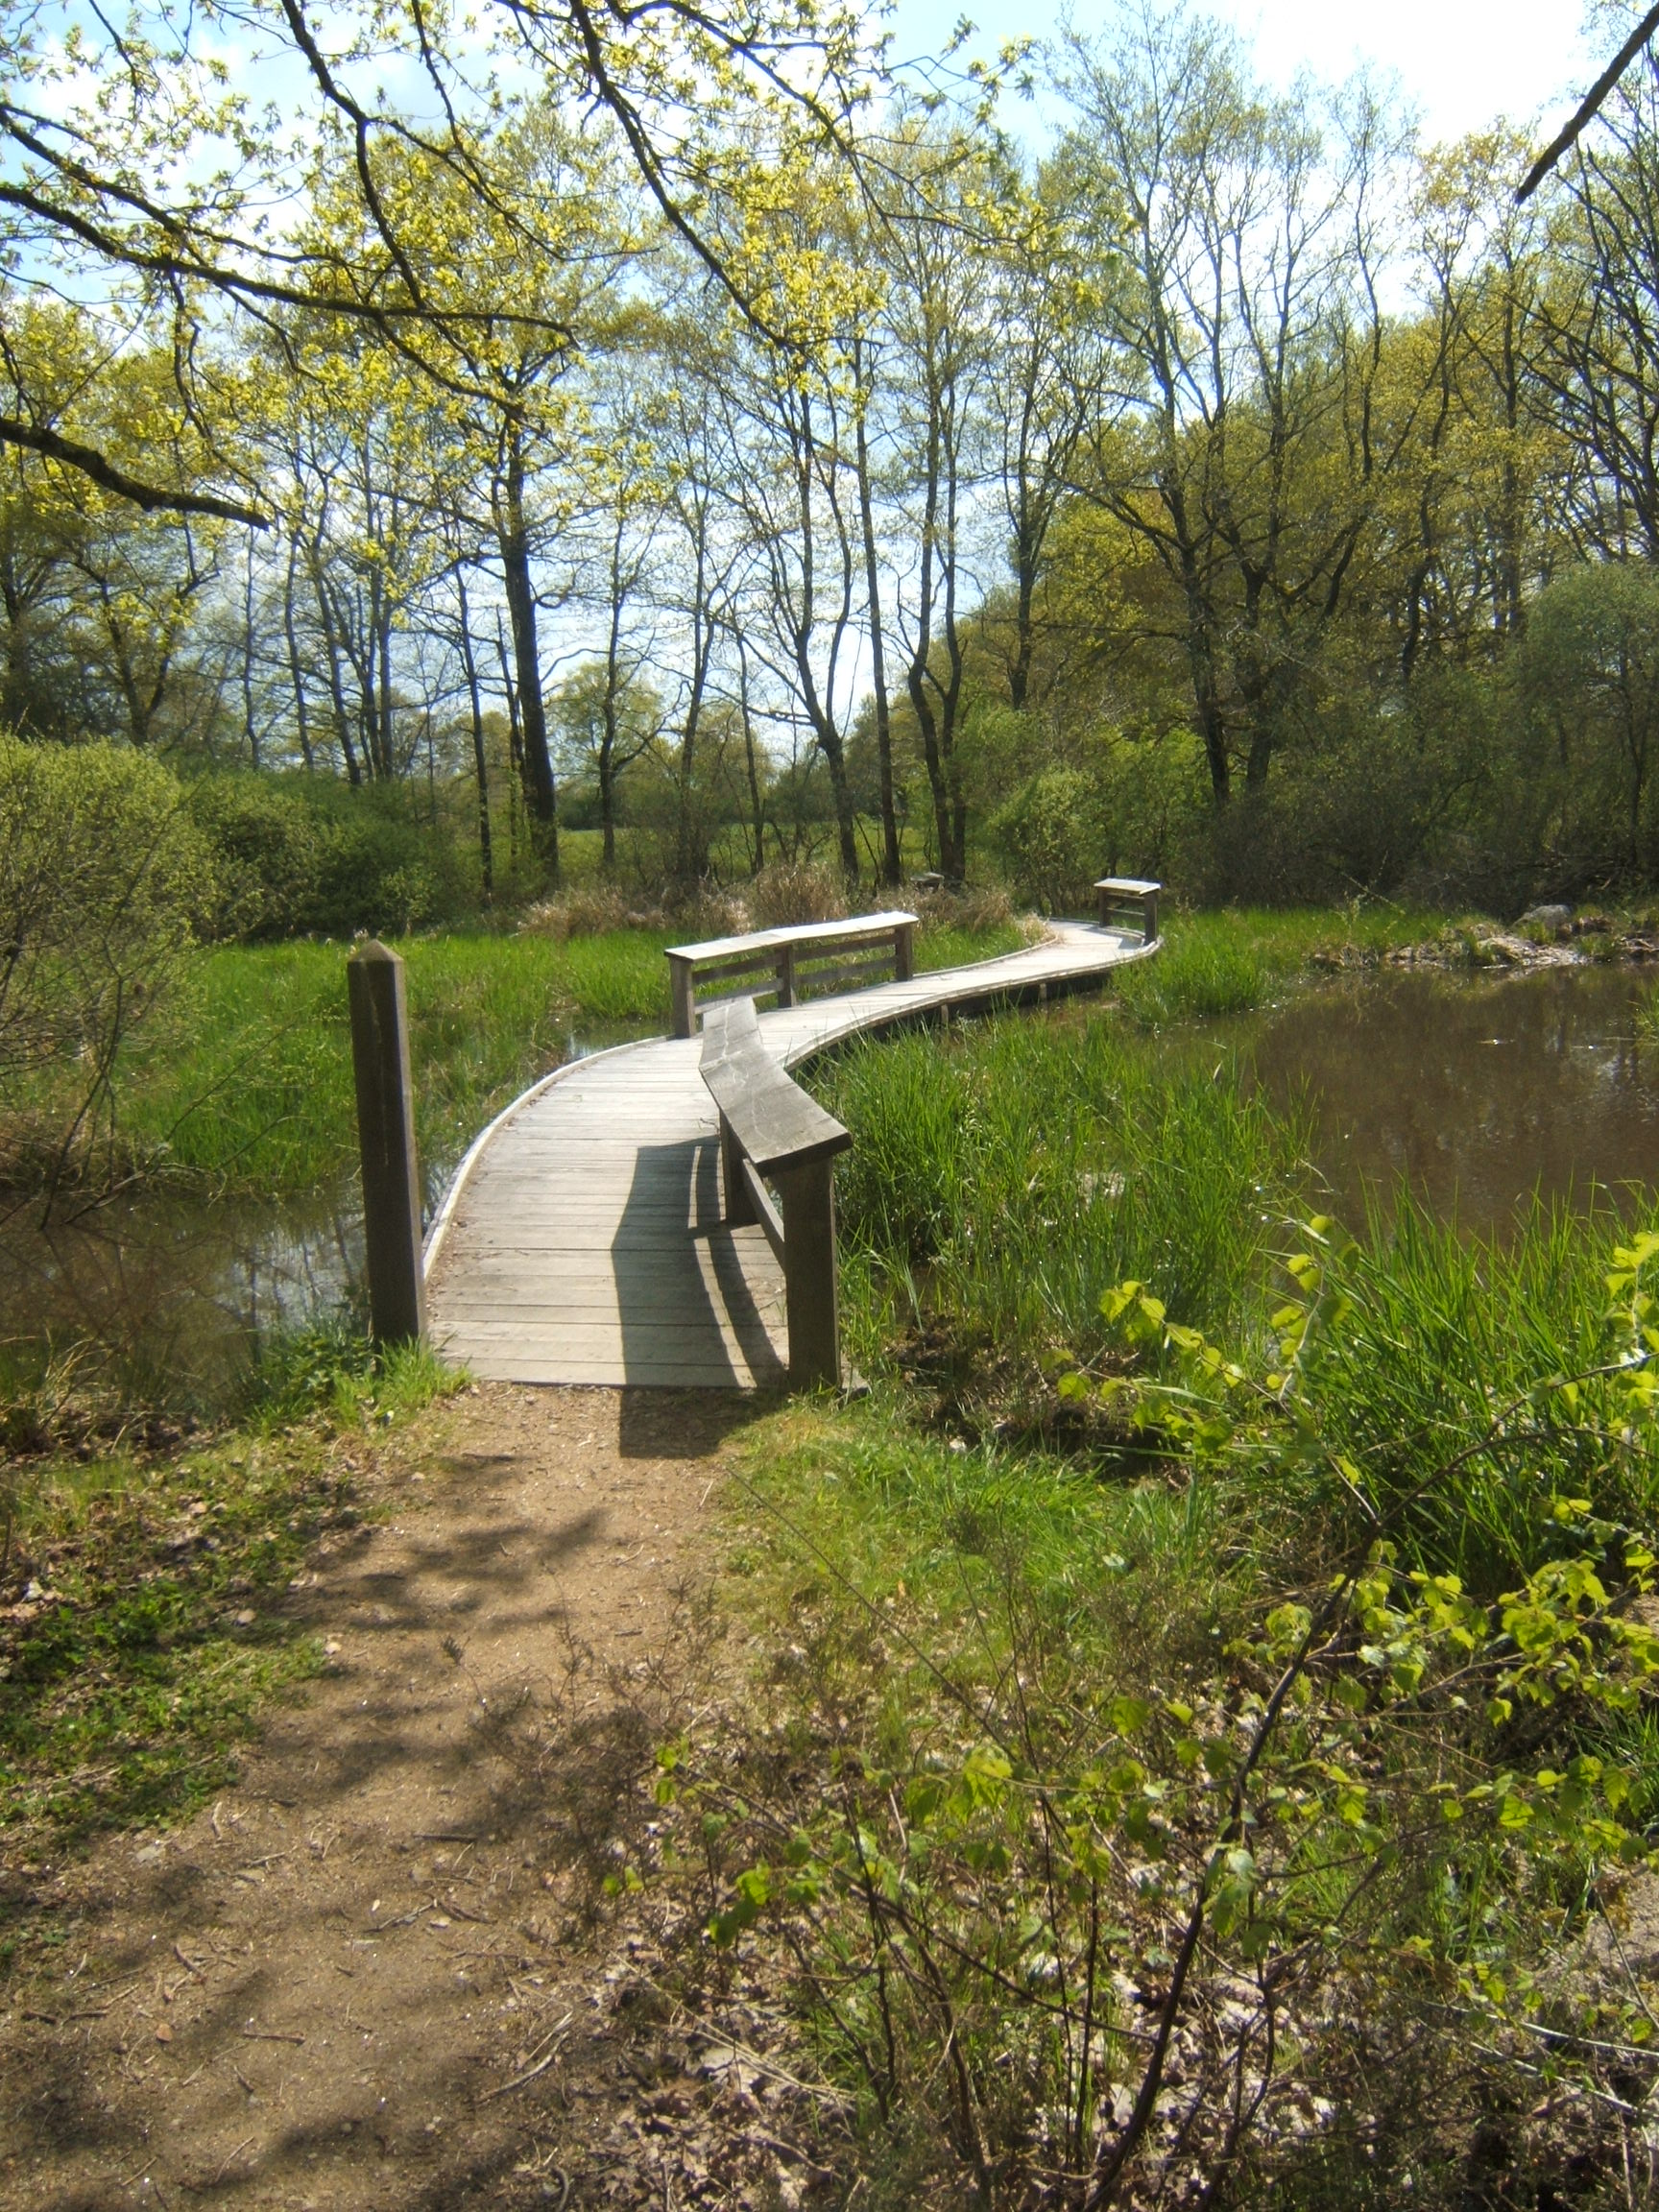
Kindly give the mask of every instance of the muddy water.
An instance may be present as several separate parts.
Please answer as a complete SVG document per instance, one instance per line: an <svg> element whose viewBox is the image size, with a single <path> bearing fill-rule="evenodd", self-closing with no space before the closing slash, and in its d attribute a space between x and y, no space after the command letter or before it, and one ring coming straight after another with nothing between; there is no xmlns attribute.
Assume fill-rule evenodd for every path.
<svg viewBox="0 0 1659 2212"><path fill-rule="evenodd" d="M1636 1044L1633 1008L1654 978L1640 970L1581 968L1481 981L1403 971L1310 989L1250 1020L1179 1031L1153 1048L1233 1055L1278 1104L1303 1104L1334 1212L1358 1226L1370 1199L1386 1206L1401 1185L1474 1232L1500 1229L1531 1195L1585 1207L1597 1187L1633 1208L1659 1183L1659 1046ZM36 1373L48 1351L67 1352L110 1375L127 1396L208 1406L223 1402L259 1340L355 1295L362 1270L361 1216L354 1176L334 1189L283 1204L147 1196L41 1230L28 1208L0 1220L0 1380ZM429 1201L436 1202L454 1162L428 1162ZM572 1038L568 1058L592 1047Z"/></svg>
<svg viewBox="0 0 1659 2212"><path fill-rule="evenodd" d="M1633 1208L1659 1184L1659 1045L1637 1044L1633 1011L1655 978L1643 969L1588 967L1539 971L1500 979L1464 979L1423 972L1394 972L1307 992L1231 1032L1256 1078L1278 1103L1304 1098L1312 1115L1314 1160L1331 1186L1334 1211L1357 1227L1370 1196L1384 1205L1403 1184L1436 1213L1476 1233L1501 1229L1535 1192L1546 1200L1586 1207L1594 1187Z"/></svg>

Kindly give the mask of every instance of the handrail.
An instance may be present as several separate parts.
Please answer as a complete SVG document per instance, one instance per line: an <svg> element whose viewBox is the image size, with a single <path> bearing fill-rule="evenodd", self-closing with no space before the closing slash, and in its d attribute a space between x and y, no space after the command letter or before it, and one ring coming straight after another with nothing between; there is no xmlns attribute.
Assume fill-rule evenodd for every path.
<svg viewBox="0 0 1659 2212"><path fill-rule="evenodd" d="M832 1165L835 1155L852 1147L852 1135L810 1096L764 1048L753 998L741 997L709 1006L705 1014L700 1072L719 1114L726 1223L733 1226L759 1224L784 1272L790 1387L798 1389L841 1383ZM767 1181L777 1186L781 1210L772 1203Z"/></svg>
<svg viewBox="0 0 1659 2212"><path fill-rule="evenodd" d="M890 963L896 980L910 980L914 973L915 914L894 910L830 922L788 926L664 949L670 969L673 1036L684 1038L695 1035L698 976L774 996L779 1006L792 1006L807 986L865 984L885 974ZM825 971L816 963L877 947L883 947L883 956ZM769 984L757 981L765 974L774 978Z"/></svg>

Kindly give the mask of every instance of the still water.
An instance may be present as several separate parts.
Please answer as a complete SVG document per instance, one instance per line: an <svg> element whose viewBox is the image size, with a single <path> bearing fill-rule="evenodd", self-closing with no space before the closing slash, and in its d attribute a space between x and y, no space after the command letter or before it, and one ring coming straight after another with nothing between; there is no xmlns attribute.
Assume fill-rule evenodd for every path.
<svg viewBox="0 0 1659 2212"><path fill-rule="evenodd" d="M1420 971L1391 972L1311 991L1231 1032L1238 1048L1270 1097L1283 1104L1304 1098L1312 1118L1314 1162L1331 1186L1333 1211L1358 1226L1369 1197L1383 1202L1404 1183L1433 1211L1475 1233L1499 1232L1534 1191L1546 1201L1586 1206L1594 1186L1632 1208L1659 1182L1659 1045L1637 1044L1633 1011L1653 981L1650 971L1612 966L1549 969L1498 979L1465 979Z"/></svg>
<svg viewBox="0 0 1659 2212"><path fill-rule="evenodd" d="M1353 1226L1405 1183L1432 1209L1476 1233L1498 1231L1530 1196L1584 1207L1594 1187L1633 1208L1659 1183L1659 1046L1637 1045L1632 1013L1652 976L1636 968L1552 969L1489 981L1407 970L1301 991L1282 1006L1155 1046L1234 1057L1278 1104L1302 1106L1311 1126L1313 1161L1330 1187L1330 1207ZM209 1405L221 1400L260 1337L336 1305L361 1279L361 1223L354 1177L286 1205L148 1196L40 1229L36 1205L0 1219L0 1366L29 1374L48 1350L84 1347L80 1357L116 1369L128 1393ZM427 1163L433 1202L456 1163ZM566 1058L589 1047L571 1038Z"/></svg>

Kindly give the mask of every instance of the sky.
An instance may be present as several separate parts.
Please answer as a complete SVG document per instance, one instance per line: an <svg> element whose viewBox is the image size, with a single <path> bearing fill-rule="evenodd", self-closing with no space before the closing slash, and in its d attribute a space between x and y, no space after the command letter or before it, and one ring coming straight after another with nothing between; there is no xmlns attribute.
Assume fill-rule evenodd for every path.
<svg viewBox="0 0 1659 2212"><path fill-rule="evenodd" d="M1200 0L1203 11L1231 21L1250 43L1262 73L1274 83L1288 83L1303 66L1322 80L1341 79L1361 63L1396 76L1408 101L1420 113L1426 142L1455 137L1504 115L1520 124L1544 114L1552 120L1548 138L1618 44L1619 34L1602 28L1590 47L1580 39L1579 0L1388 0L1360 9L1346 0ZM1009 37L1051 36L1059 28L1068 0L898 0L890 22L897 58L937 51L962 12L977 26L967 51L989 54ZM1104 21L1107 10L1087 0L1070 0L1071 21L1086 36ZM1018 102L1006 110L1004 120L1039 143L1042 126L1025 126Z"/></svg>

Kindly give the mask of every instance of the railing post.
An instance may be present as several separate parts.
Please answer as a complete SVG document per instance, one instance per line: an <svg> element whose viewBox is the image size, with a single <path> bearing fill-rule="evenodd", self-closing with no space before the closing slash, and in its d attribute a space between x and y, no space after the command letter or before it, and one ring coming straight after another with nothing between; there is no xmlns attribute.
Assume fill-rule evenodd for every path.
<svg viewBox="0 0 1659 2212"><path fill-rule="evenodd" d="M914 977L914 925L908 921L895 925L895 973L897 980L909 981Z"/></svg>
<svg viewBox="0 0 1659 2212"><path fill-rule="evenodd" d="M1150 945L1159 937L1158 914L1159 889L1155 887L1145 892L1143 900L1143 923L1142 931L1143 943Z"/></svg>
<svg viewBox="0 0 1659 2212"><path fill-rule="evenodd" d="M780 949L777 963L777 1003L780 1008L793 1007L795 1001L795 968L794 948L793 944L786 944Z"/></svg>
<svg viewBox="0 0 1659 2212"><path fill-rule="evenodd" d="M694 999L695 978L693 962L668 952L671 981L671 1027L674 1038L692 1038L696 1030Z"/></svg>
<svg viewBox="0 0 1659 2212"><path fill-rule="evenodd" d="M363 1190L372 1334L381 1342L426 1338L421 1212L403 960L377 941L369 939L352 953L347 964Z"/></svg>
<svg viewBox="0 0 1659 2212"><path fill-rule="evenodd" d="M1097 900L1097 921L1099 926L1105 927L1110 921L1112 895L1105 884L1101 883L1096 886Z"/></svg>
<svg viewBox="0 0 1659 2212"><path fill-rule="evenodd" d="M841 1386L832 1160L824 1159L775 1174L781 1200L788 1345L788 1379L791 1389L809 1389L826 1383Z"/></svg>

